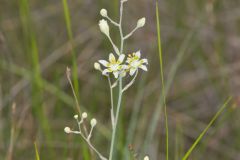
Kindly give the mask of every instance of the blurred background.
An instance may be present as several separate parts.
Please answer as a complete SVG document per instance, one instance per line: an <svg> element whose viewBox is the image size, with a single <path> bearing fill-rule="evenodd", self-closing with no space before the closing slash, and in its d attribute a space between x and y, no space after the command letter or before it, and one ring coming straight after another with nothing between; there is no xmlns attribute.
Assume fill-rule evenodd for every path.
<svg viewBox="0 0 240 160"><path fill-rule="evenodd" d="M107 79L98 72L94 70L93 65L98 59L106 59L112 50L111 46L107 38L99 31L98 22L101 18L99 12L101 8L106 8L110 17L118 21L119 0L67 0L69 13L61 0L0 0L0 159L15 160L26 160L35 158L34 143L36 141L41 159L73 160L78 159L90 160L95 159L88 150L87 146L78 135L66 135L63 130L65 126L77 127L72 116L77 113L72 92L65 73L67 66L77 69L77 73L78 89L77 94L82 111L87 111L90 117L96 117L98 121L98 126L94 133L93 142L104 155L108 155L110 136L110 106L109 89ZM183 155L229 96L233 96L233 100L191 155L191 160L207 159L212 160L240 160L240 146L239 109L240 99L239 95L240 83L240 0L203 0L199 1L187 0L183 1L175 0L159 0L159 6L165 82L166 86L168 114L169 118L170 159L175 160L181 159ZM124 9L124 33L130 32L135 26L138 19L145 16L147 20L146 26L135 33L127 42L124 49L124 53L130 53L141 49L143 56L149 59L149 72L141 73L133 87L125 94L118 133L117 150L117 159L126 159L129 152L150 154L151 159L156 160L165 159L165 139L164 118L162 110L160 68L158 51L155 6L155 0L128 0ZM119 33L111 26L111 34L115 42L119 45ZM129 146L133 151L129 151Z"/></svg>

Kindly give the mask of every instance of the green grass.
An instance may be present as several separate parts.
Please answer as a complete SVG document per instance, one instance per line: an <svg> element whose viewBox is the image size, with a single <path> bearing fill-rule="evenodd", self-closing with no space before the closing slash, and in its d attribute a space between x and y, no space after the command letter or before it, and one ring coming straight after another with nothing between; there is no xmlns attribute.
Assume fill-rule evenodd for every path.
<svg viewBox="0 0 240 160"><path fill-rule="evenodd" d="M165 124L166 140L166 160L170 159L169 158L169 134L168 123L168 119L167 106L166 102L165 87L163 65L163 56L162 51L161 38L160 21L159 16L158 1L156 1L156 12L157 28L158 45L159 60L160 64L160 72L162 88L162 92L161 93L163 97L164 111Z"/></svg>
<svg viewBox="0 0 240 160"><path fill-rule="evenodd" d="M225 102L220 108L218 111L211 120L207 126L203 131L197 138L193 144L186 153L183 157L182 160L186 160L188 159L190 155L202 139L203 137L211 126L212 126L217 119L228 105L229 103L232 99L232 97L229 97Z"/></svg>
<svg viewBox="0 0 240 160"><path fill-rule="evenodd" d="M43 108L43 101L44 101L43 97L42 84L43 86L42 79L39 61L39 53L38 49L37 42L36 34L34 30L34 26L32 23L31 14L28 0L20 0L19 3L19 8L20 16L22 24L23 32L23 36L25 40L26 50L27 54L30 58L30 62L32 70L31 69L32 76L31 74L32 92L32 107L33 115L37 117L38 118L38 122L43 130L48 141L52 139L48 118L44 113Z"/></svg>
<svg viewBox="0 0 240 160"><path fill-rule="evenodd" d="M36 157L36 160L40 160L40 158L37 146L36 142L35 141L34 145Z"/></svg>
<svg viewBox="0 0 240 160"><path fill-rule="evenodd" d="M172 64L173 64L170 68L167 78L164 93L165 91L165 95L163 97L163 94L160 95L155 109L154 110L153 115L150 121L150 124L152 124L148 127L146 137L144 141L144 152L146 152L146 149L147 147L151 142L154 136L155 132L157 128L158 122L162 113L162 108L164 105L164 100L165 96L167 96L169 92L174 80L176 76L177 71L182 63L183 61L184 56L185 56L188 49L189 49L189 45L192 39L194 34L198 27L198 25L188 32L181 45L179 50L176 55L177 55L176 58ZM157 5L156 8L156 13L158 13L157 9ZM162 63L160 59L160 66L161 64Z"/></svg>

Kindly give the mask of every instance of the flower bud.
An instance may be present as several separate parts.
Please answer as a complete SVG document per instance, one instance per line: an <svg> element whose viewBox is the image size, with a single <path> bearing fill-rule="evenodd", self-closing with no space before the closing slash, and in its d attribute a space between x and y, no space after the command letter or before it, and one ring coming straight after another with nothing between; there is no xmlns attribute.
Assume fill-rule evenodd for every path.
<svg viewBox="0 0 240 160"><path fill-rule="evenodd" d="M144 26L146 22L146 18L144 17L140 19L139 19L137 23L137 27L140 28Z"/></svg>
<svg viewBox="0 0 240 160"><path fill-rule="evenodd" d="M99 21L99 26L102 33L103 33L107 36L109 36L109 26L107 21L103 19Z"/></svg>
<svg viewBox="0 0 240 160"><path fill-rule="evenodd" d="M99 63L95 62L97 63L94 63L94 68L97 70L101 71L101 67Z"/></svg>
<svg viewBox="0 0 240 160"><path fill-rule="evenodd" d="M82 118L84 119L88 117L86 116L88 116L86 112L84 112L82 114Z"/></svg>
<svg viewBox="0 0 240 160"><path fill-rule="evenodd" d="M146 156L145 155L144 160L149 160L149 158L150 157Z"/></svg>
<svg viewBox="0 0 240 160"><path fill-rule="evenodd" d="M71 133L71 129L69 127L65 127L64 130L66 134L67 132L67 134Z"/></svg>
<svg viewBox="0 0 240 160"><path fill-rule="evenodd" d="M74 115L74 119L78 119L78 115Z"/></svg>
<svg viewBox="0 0 240 160"><path fill-rule="evenodd" d="M107 13L108 13L106 9L102 9L101 8L100 13L103 17L107 17L108 16Z"/></svg>
<svg viewBox="0 0 240 160"><path fill-rule="evenodd" d="M93 118L90 123L91 123L92 128L93 127L96 126L97 122L98 121L94 118Z"/></svg>

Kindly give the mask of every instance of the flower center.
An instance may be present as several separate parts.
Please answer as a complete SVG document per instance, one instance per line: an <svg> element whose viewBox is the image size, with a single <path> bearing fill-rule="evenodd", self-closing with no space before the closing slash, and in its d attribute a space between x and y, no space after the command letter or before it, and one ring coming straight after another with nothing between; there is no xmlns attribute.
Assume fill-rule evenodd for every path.
<svg viewBox="0 0 240 160"><path fill-rule="evenodd" d="M119 67L119 64L112 64L111 63L110 68L112 71L117 71Z"/></svg>

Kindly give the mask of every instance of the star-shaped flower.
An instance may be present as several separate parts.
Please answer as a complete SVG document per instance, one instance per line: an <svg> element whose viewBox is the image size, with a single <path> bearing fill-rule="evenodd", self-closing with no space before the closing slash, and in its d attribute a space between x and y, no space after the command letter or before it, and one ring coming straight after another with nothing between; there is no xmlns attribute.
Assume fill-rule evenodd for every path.
<svg viewBox="0 0 240 160"><path fill-rule="evenodd" d="M134 74L138 69L139 68L145 71L147 71L148 70L146 66L148 64L148 60L146 59L140 59L141 57L141 53L142 52L138 51L136 52L135 52L131 54L129 54L127 59L126 62L128 63L128 67L129 73L131 76L134 75Z"/></svg>
<svg viewBox="0 0 240 160"><path fill-rule="evenodd" d="M122 64L125 57L125 55L123 54L120 55L117 61L115 57L111 52L109 55L109 62L105 60L99 60L99 64L100 63L107 68L102 71L103 76L104 75L107 75L109 73L113 73L114 77L117 78L118 78L120 74L122 75L126 68L126 67L127 66Z"/></svg>

